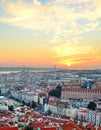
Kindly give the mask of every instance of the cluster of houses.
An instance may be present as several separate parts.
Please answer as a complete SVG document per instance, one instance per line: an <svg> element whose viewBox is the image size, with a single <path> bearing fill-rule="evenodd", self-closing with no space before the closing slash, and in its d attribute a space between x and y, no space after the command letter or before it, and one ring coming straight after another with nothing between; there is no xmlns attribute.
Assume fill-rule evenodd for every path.
<svg viewBox="0 0 101 130"><path fill-rule="evenodd" d="M12 126L16 127L20 125L25 127L25 125L29 125L35 127L34 125L41 122L42 127L38 125L37 129L41 129L46 128L46 124L45 123L47 119L48 121L48 128L52 130L53 129L60 129L60 130L69 128L70 126L70 130L73 128L74 129L87 129L88 122L90 127L91 124L93 129L94 128L99 129L101 125L101 77L99 77L88 79L88 77L84 76L80 76L76 73L72 72L72 73L66 71L40 72L21 72L13 73L7 74L1 74L0 77L0 91L1 95L12 97L12 98L20 101L26 104L30 104L29 106L34 102L34 103L39 104L44 108L40 110L40 113L38 113L37 112L38 118L35 118L35 114L36 112L31 109L31 107L25 107L17 109L14 109L14 113L11 114L12 117L14 117L13 125ZM54 96L50 96L48 95L49 91L54 89L58 86L56 85L60 85L62 86L61 93L61 98L59 99ZM96 112L88 109L87 110L87 106L90 101L92 101L96 102L97 106ZM8 111L8 107L6 103L6 105L1 103L0 106L0 110L2 114L2 111ZM52 120L46 115L52 114L51 115ZM28 111L30 114L26 116L26 114ZM23 123L21 122L23 121L18 118L24 119ZM76 120L80 121L79 123L74 121L76 121ZM55 119L60 120L58 121L54 121ZM81 126L80 122L84 123ZM67 124L72 123L71 126ZM12 118L8 119L12 121ZM50 124L52 124L51 128L50 128ZM7 121L8 125L9 127L9 121L8 123ZM63 118L65 117L66 119ZM33 119L33 124L32 122ZM80 128L79 127L80 124Z"/></svg>
<svg viewBox="0 0 101 130"><path fill-rule="evenodd" d="M41 129L39 130L74 130L72 129L79 130L90 130L88 129L95 130L101 130L101 126L97 126L91 123L85 122L83 122L77 121L65 115L59 117L56 115L54 115L54 117L50 115L48 115L46 116L35 111L33 111L33 109L29 107L25 106L17 108L15 110L11 112L7 110L1 110L0 113L0 130L24 130L26 126L32 127L33 129L37 130Z"/></svg>

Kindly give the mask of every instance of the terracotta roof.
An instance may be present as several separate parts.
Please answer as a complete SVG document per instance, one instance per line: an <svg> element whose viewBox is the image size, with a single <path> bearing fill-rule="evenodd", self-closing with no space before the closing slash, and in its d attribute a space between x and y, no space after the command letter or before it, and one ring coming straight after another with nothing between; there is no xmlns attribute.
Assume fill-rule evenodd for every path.
<svg viewBox="0 0 101 130"><path fill-rule="evenodd" d="M87 92L100 91L101 93L101 89L99 88L92 89L86 88L87 89L81 88L71 88L73 87L69 88L64 87L63 89L62 87L62 91L66 91L64 90L71 91L89 91Z"/></svg>
<svg viewBox="0 0 101 130"><path fill-rule="evenodd" d="M99 125L98 130L101 130L101 126L100 127Z"/></svg>
<svg viewBox="0 0 101 130"><path fill-rule="evenodd" d="M96 130L96 128L94 128L94 125L89 123L89 124L86 125L87 130L89 128L92 130Z"/></svg>
<svg viewBox="0 0 101 130"><path fill-rule="evenodd" d="M67 122L69 123L64 123L62 126L64 130L73 130L74 129L79 130L83 130L73 122Z"/></svg>

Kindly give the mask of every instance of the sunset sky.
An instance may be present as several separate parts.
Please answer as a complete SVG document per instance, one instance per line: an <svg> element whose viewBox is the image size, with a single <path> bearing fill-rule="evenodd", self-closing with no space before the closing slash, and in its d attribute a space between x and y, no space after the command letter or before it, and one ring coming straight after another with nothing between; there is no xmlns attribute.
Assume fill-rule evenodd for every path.
<svg viewBox="0 0 101 130"><path fill-rule="evenodd" d="M0 0L0 66L20 66L24 65L30 67L54 67L55 64L58 67L65 67L73 69L97 69L101 68L101 0Z"/></svg>

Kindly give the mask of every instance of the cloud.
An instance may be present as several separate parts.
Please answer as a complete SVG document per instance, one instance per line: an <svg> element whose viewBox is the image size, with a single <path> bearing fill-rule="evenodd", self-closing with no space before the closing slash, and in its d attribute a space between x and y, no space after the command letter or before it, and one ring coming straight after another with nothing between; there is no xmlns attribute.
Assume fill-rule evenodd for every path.
<svg viewBox="0 0 101 130"><path fill-rule="evenodd" d="M70 63L72 66L75 65L79 64L83 66L83 64L91 64L91 65L97 62L98 62L99 59L101 59L101 57L99 57L97 56L101 54L99 53L98 49L94 48L93 47L88 45L82 44L79 43L78 38L76 41L75 39L73 40L68 42L64 44L58 45L55 46L52 51L55 52L54 55L54 60L55 58L59 65L60 64L66 65Z"/></svg>
<svg viewBox="0 0 101 130"><path fill-rule="evenodd" d="M49 0L49 2L43 4L37 0L33 0L33 2L32 3L28 3L23 0L2 0L0 4L3 10L2 13L4 14L0 16L0 22L8 24L22 28L30 29L36 31L36 33L41 32L45 32L47 36L48 32L51 36L51 40L49 42L54 44L53 50L55 54L55 57L62 57L74 55L91 53L92 49L91 47L85 45L80 47L81 43L80 44L80 39L83 39L85 33L90 33L93 31L98 30L101 23L100 19L101 17L101 4L100 0ZM84 20L84 23L82 23L82 20Z"/></svg>
<svg viewBox="0 0 101 130"><path fill-rule="evenodd" d="M71 67L75 68L74 67L76 68L78 65L78 67L82 67L86 68L86 67L90 66L90 67L95 65L95 67L97 63L98 65L98 63L101 64L101 62L99 62L99 59L95 58L95 56L91 53L92 54L88 53L79 53L79 54L68 56L69 55L62 57L55 57L55 59L56 59L58 64L62 64L64 66L68 66L68 64L71 64Z"/></svg>
<svg viewBox="0 0 101 130"><path fill-rule="evenodd" d="M94 21L98 18L101 17L101 13L99 13L99 9L101 12L101 9L98 3L93 0L92 1L93 4L90 5L90 0L82 0L82 2L78 0L68 0L70 1L62 0L57 0L51 1L46 4L41 4L38 0L34 0L33 3L29 3L29 4L23 1L19 0L17 1L9 0L7 1L3 1L2 3L2 7L4 7L6 16L0 18L0 21L6 23L8 23L12 25L24 28L27 28L35 30L46 31L53 29L55 34L57 35L61 34L60 35L64 32L66 34L72 35L72 33L74 30L76 34L80 34L84 32L86 32L85 31L82 26L82 25L77 24L76 20L82 18L92 21L91 24L96 22L98 21ZM96 3L96 6L93 11L87 7L90 6L93 8L95 3ZM86 5L84 10L82 10L82 9L85 3ZM78 7L81 7L81 9L77 11ZM80 28L82 28L82 31L79 31ZM79 6L75 7L75 4ZM89 31L93 31L91 30L89 29ZM71 6L74 5L73 7ZM90 24L90 22L88 23Z"/></svg>
<svg viewBox="0 0 101 130"><path fill-rule="evenodd" d="M75 46L73 42L69 42L71 43L62 44L64 45L55 46L53 49L53 52L54 50L56 54L55 57L63 57L63 58L68 56L72 56L82 54L87 54L92 51L91 47L87 46L81 46L77 47L79 46L75 44Z"/></svg>

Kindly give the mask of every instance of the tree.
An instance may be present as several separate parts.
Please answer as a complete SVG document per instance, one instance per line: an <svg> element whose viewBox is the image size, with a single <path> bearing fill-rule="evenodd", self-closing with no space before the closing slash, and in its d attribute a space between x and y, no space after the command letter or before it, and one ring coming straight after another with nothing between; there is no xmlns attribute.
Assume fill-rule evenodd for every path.
<svg viewBox="0 0 101 130"><path fill-rule="evenodd" d="M92 102L89 103L87 107L87 108L92 110L96 110L97 105L96 104L96 103L92 101Z"/></svg>
<svg viewBox="0 0 101 130"><path fill-rule="evenodd" d="M33 127L29 126L26 126L24 130L34 130Z"/></svg>
<svg viewBox="0 0 101 130"><path fill-rule="evenodd" d="M62 87L59 83L56 88L57 89L61 90Z"/></svg>
<svg viewBox="0 0 101 130"><path fill-rule="evenodd" d="M52 113L53 112L49 109L47 112L48 115L51 115Z"/></svg>
<svg viewBox="0 0 101 130"><path fill-rule="evenodd" d="M26 106L30 107L30 103L29 102L25 104L28 105Z"/></svg>
<svg viewBox="0 0 101 130"><path fill-rule="evenodd" d="M36 106L36 104L33 100L31 103L31 107L34 109Z"/></svg>
<svg viewBox="0 0 101 130"><path fill-rule="evenodd" d="M56 96L58 98L62 97L61 96L61 88L62 88L60 84L55 88L57 89L54 89L49 92L49 96Z"/></svg>
<svg viewBox="0 0 101 130"><path fill-rule="evenodd" d="M14 109L13 105L10 105L9 107L8 105L9 111L13 111Z"/></svg>
<svg viewBox="0 0 101 130"><path fill-rule="evenodd" d="M25 101L23 99L22 104L25 105Z"/></svg>

